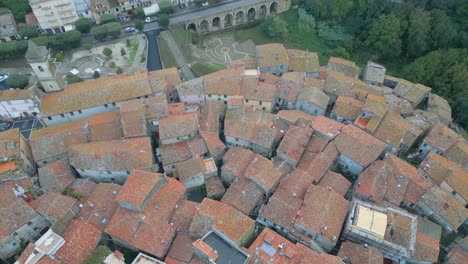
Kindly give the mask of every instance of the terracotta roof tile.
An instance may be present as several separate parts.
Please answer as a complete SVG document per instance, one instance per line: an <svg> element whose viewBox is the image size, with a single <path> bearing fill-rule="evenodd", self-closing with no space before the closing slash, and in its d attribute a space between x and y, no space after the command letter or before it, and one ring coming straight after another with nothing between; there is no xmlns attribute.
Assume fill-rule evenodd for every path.
<svg viewBox="0 0 468 264"><path fill-rule="evenodd" d="M440 150L443 152L445 151L455 143L459 139L459 135L446 126L439 122L431 129L428 135L424 138L423 143L427 144Z"/></svg>
<svg viewBox="0 0 468 264"><path fill-rule="evenodd" d="M128 138L133 137L148 136L148 131L146 117L146 109L143 103L143 99L136 99L119 103L118 106L120 109L121 123L124 137Z"/></svg>
<svg viewBox="0 0 468 264"><path fill-rule="evenodd" d="M362 130L358 128L353 125L347 125L343 127L343 128L341 133L335 138L334 142L339 152L343 155L348 157L362 166L366 167L372 162L376 160L381 154L385 148L385 144L379 140L368 134Z"/></svg>
<svg viewBox="0 0 468 264"><path fill-rule="evenodd" d="M401 116L394 112L388 111L385 115L380 124L374 132L374 136L385 142L386 142L399 149L401 143L409 147L413 145L423 132L420 128L414 125L407 123Z"/></svg>
<svg viewBox="0 0 468 264"><path fill-rule="evenodd" d="M12 187L13 189L15 181L8 181L9 183L5 185L8 189L4 190L8 193L1 191L2 198L0 202L0 219L2 219L0 222L0 239L4 240L3 239L10 235L22 226L26 224L36 216L37 212L32 208L21 198L17 198L13 195L13 197L9 193L13 194ZM12 182L13 184L11 188L8 188L9 186ZM24 185L20 185L24 188L28 188ZM4 183L2 183L2 186L5 186Z"/></svg>
<svg viewBox="0 0 468 264"><path fill-rule="evenodd" d="M234 174L237 177L244 177L244 172L250 164L254 157L255 157L255 153L247 149L238 147L233 147L228 150L223 157L223 162L222 171L227 171Z"/></svg>
<svg viewBox="0 0 468 264"><path fill-rule="evenodd" d="M308 144L310 138L314 130L310 127L299 127L293 126L289 128L279 146L277 150L277 153L284 155L293 160L297 163L300 159Z"/></svg>
<svg viewBox="0 0 468 264"><path fill-rule="evenodd" d="M167 100L166 95L160 95L162 96L157 96L151 97L144 99L144 103L146 108L146 118L151 121L153 120L157 120L168 117L168 104Z"/></svg>
<svg viewBox="0 0 468 264"><path fill-rule="evenodd" d="M444 152L443 156L448 159L452 161L461 167L465 169L465 171L468 171L468 143L465 141L457 141L457 142Z"/></svg>
<svg viewBox="0 0 468 264"><path fill-rule="evenodd" d="M350 261L350 263L373 264L382 264L384 259L382 252L376 248L371 246L366 246L348 241L344 241L341 245L338 255L339 256Z"/></svg>
<svg viewBox="0 0 468 264"><path fill-rule="evenodd" d="M110 103L123 101L151 94L152 93L146 72L133 75L122 74L110 77L105 77L94 80L77 83L71 85L64 90L53 93L48 93L42 98L41 111L44 117L70 112Z"/></svg>
<svg viewBox="0 0 468 264"><path fill-rule="evenodd" d="M61 192L65 188L71 185L74 180L74 176L72 172L67 157L62 159L58 160L48 164L38 169L39 179L40 184L42 189L46 192Z"/></svg>
<svg viewBox="0 0 468 264"><path fill-rule="evenodd" d="M354 62L340 58L334 57L330 57L329 61L328 62L328 68L332 70L340 72L350 77L356 78L358 77L360 73L360 69Z"/></svg>
<svg viewBox="0 0 468 264"><path fill-rule="evenodd" d="M159 136L160 140L169 139L173 138L186 136L190 134L195 134L198 130L198 118L194 114L190 115L180 115L170 116L166 118L159 120Z"/></svg>
<svg viewBox="0 0 468 264"><path fill-rule="evenodd" d="M207 194L207 197L211 199L221 199L224 194L225 194L226 190L222 183L220 178L217 176L212 176L205 179L205 186Z"/></svg>
<svg viewBox="0 0 468 264"><path fill-rule="evenodd" d="M235 60L231 60L229 66L232 68L242 68L251 69L255 69L257 68L256 59L253 57L243 57L245 58Z"/></svg>
<svg viewBox="0 0 468 264"><path fill-rule="evenodd" d="M463 248L457 247L450 251L450 252L447 257L448 257L446 264L452 264L467 263L468 261L468 251L461 249Z"/></svg>
<svg viewBox="0 0 468 264"><path fill-rule="evenodd" d="M386 99L389 109L401 115L409 115L414 113L414 110L410 102L404 99L402 99L398 97L393 94L385 94L384 96Z"/></svg>
<svg viewBox="0 0 468 264"><path fill-rule="evenodd" d="M349 202L332 190L314 185L310 185L309 189L304 198L304 201L295 221L295 225L298 225L314 231L320 234L330 241L336 242L338 238L348 210L348 206Z"/></svg>
<svg viewBox="0 0 468 264"><path fill-rule="evenodd" d="M321 135L326 138L331 139L335 138L340 132L344 126L343 124L323 116L317 116L313 122L312 127L315 131L315 133Z"/></svg>
<svg viewBox="0 0 468 264"><path fill-rule="evenodd" d="M121 171L128 171L134 169L152 169L154 164L150 140L147 136L142 138L138 138L121 140L104 141L73 145L69 151L70 164L76 168L102 170Z"/></svg>
<svg viewBox="0 0 468 264"><path fill-rule="evenodd" d="M87 198L80 201L82 205L81 209L78 215L78 218L87 222L93 225L103 231L112 217L116 210L118 206L116 199L118 194L122 187L119 185L111 183L99 183L96 187L91 195Z"/></svg>
<svg viewBox="0 0 468 264"><path fill-rule="evenodd" d="M309 155L304 154L301 160L298 165L298 168L302 169L309 172L314 183L318 183L328 170L330 170L335 164L336 159L339 153L336 147L333 143L329 143L323 152L319 154L309 152L308 151Z"/></svg>
<svg viewBox="0 0 468 264"><path fill-rule="evenodd" d="M58 220L62 219L68 212L77 202L76 199L69 196L62 195L58 193L51 192L47 192L40 196L35 200L30 203L33 208L39 213L44 216L48 217L52 217Z"/></svg>
<svg viewBox="0 0 468 264"><path fill-rule="evenodd" d="M288 69L297 72L318 72L320 67L317 53L294 49L287 49L287 53L289 58L289 65Z"/></svg>
<svg viewBox="0 0 468 264"><path fill-rule="evenodd" d="M281 98L288 102L296 102L299 95L304 86L305 72L285 72L281 77L277 97Z"/></svg>
<svg viewBox="0 0 468 264"><path fill-rule="evenodd" d="M180 74L177 68L173 67L174 68L168 68L160 70L148 72L148 77L153 93L164 92L172 92L174 86L180 84L181 82Z"/></svg>
<svg viewBox="0 0 468 264"><path fill-rule="evenodd" d="M204 167L203 158L193 158L180 162L175 165L174 176L179 179L178 180L182 182L192 177L193 176L201 174L203 175L205 171L204 172Z"/></svg>
<svg viewBox="0 0 468 264"><path fill-rule="evenodd" d="M257 67L268 67L284 65L288 65L289 61L287 52L283 44L275 43L270 43L272 44L257 45L256 49Z"/></svg>
<svg viewBox="0 0 468 264"><path fill-rule="evenodd" d="M165 178L162 174L158 173L134 169L128 177L123 187L116 198L115 198L117 202L122 203L126 203L141 209L143 211L146 207L145 201L150 194L154 193L155 190L157 190L159 184L166 182Z"/></svg>
<svg viewBox="0 0 468 264"><path fill-rule="evenodd" d="M326 188L330 188L336 192L344 197L347 192L351 186L353 184L340 174L330 171L328 171L323 177L320 181L318 185L323 187Z"/></svg>
<svg viewBox="0 0 468 264"><path fill-rule="evenodd" d="M236 96L241 95L242 77L241 78L244 69L231 69L233 68L219 71L203 76L204 81L205 91L201 94L212 95L217 95Z"/></svg>
<svg viewBox="0 0 468 264"><path fill-rule="evenodd" d="M418 104L432 89L426 86L419 84L414 84L408 81L400 79L398 79L399 81L397 85L394 89L393 91L396 95L409 101L415 106L415 104Z"/></svg>
<svg viewBox="0 0 468 264"><path fill-rule="evenodd" d="M265 102L273 102L275 98L277 91L277 87L275 84L271 84L264 82L259 81L258 75L253 76L243 75L242 80L241 95L248 100L255 100Z"/></svg>
<svg viewBox="0 0 468 264"><path fill-rule="evenodd" d="M420 261L433 262L433 263L437 262L439 254L439 242L441 241L432 238L421 232L417 232L416 237L416 249L415 258Z"/></svg>
<svg viewBox="0 0 468 264"><path fill-rule="evenodd" d="M364 104L363 102L346 96L338 96L337 101L336 99L335 105L331 113L347 119L353 121L360 115L361 109Z"/></svg>
<svg viewBox="0 0 468 264"><path fill-rule="evenodd" d="M342 96L355 97L351 90L358 88L362 89L364 91L368 91L368 85L365 83L352 77L347 76L341 73L329 69L326 73L326 77L325 81L326 81L324 92L330 93L338 96Z"/></svg>
<svg viewBox="0 0 468 264"><path fill-rule="evenodd" d="M123 134L120 119L120 115L118 111L114 111L91 116L88 123L89 127L89 141L98 141L113 140L122 138Z"/></svg>
<svg viewBox="0 0 468 264"><path fill-rule="evenodd" d="M300 196L294 197L292 193L282 189L278 189L269 199L267 204L262 206L260 210L259 216L263 217L269 221L286 229L291 231L291 225L295 218L299 209L300 209L302 202Z"/></svg>
<svg viewBox="0 0 468 264"><path fill-rule="evenodd" d="M36 100L34 99L35 95L33 89L10 89L8 90L4 90L0 91L0 101L6 101L19 100L30 99Z"/></svg>
<svg viewBox="0 0 468 264"><path fill-rule="evenodd" d="M174 263L188 263L192 257L193 253L193 250L192 245L196 240L189 235L185 233L179 232L174 240L174 241L169 251L165 260L166 264ZM169 258L173 259L171 261L168 261L168 257ZM174 262L170 262L173 260L174 260ZM176 261L181 261L179 262L175 262Z"/></svg>
<svg viewBox="0 0 468 264"><path fill-rule="evenodd" d="M202 254L212 261L217 261L217 260L219 256L216 250L215 250L209 245L202 240L200 238L193 243L193 247L202 252Z"/></svg>
<svg viewBox="0 0 468 264"><path fill-rule="evenodd" d="M254 182L250 180L243 178L236 178L230 186L221 200L221 202L228 204L232 206L247 215L251 214L256 206L260 203L264 195L264 191Z"/></svg>
<svg viewBox="0 0 468 264"><path fill-rule="evenodd" d="M314 133L311 138L306 148L307 153L308 152L317 153L321 153L325 148L330 141L327 138L315 133Z"/></svg>
<svg viewBox="0 0 468 264"><path fill-rule="evenodd" d="M199 206L199 204L188 200L183 200L180 204L175 210L172 216L171 217L170 222L174 224L174 225L177 229L180 235L180 232L189 232L190 226L194 217Z"/></svg>
<svg viewBox="0 0 468 264"><path fill-rule="evenodd" d="M276 117L284 121L289 125L295 124L300 118L302 118L308 120L312 122L315 120L315 117L304 112L299 110L281 110L277 113Z"/></svg>
<svg viewBox="0 0 468 264"><path fill-rule="evenodd" d="M217 161L221 159L224 154L225 148L226 150L226 145L222 142L217 133L200 131L200 135L203 139L205 142L209 152L212 157Z"/></svg>
<svg viewBox="0 0 468 264"><path fill-rule="evenodd" d="M280 170L274 167L272 162L266 158L262 156L257 154L246 169L244 173L245 177L252 180L261 188L267 193L272 192L278 183L283 174Z"/></svg>
<svg viewBox="0 0 468 264"><path fill-rule="evenodd" d="M180 84L176 85L176 88L178 92L179 96L196 96L201 95L199 96L206 94L205 90L205 86L203 77L199 77L201 78L197 78L187 81L186 81Z"/></svg>
<svg viewBox="0 0 468 264"><path fill-rule="evenodd" d="M249 234L253 231L255 225L254 221L231 206L220 202L205 198L199 207L190 227L190 232L198 237L201 237L207 233L212 227L221 232L237 244L242 246L247 242Z"/></svg>
<svg viewBox="0 0 468 264"><path fill-rule="evenodd" d="M160 145L159 147L161 155L162 162L164 166L170 165L190 159L192 156L192 154L189 147L186 142L187 141L183 141L172 144L168 144Z"/></svg>
<svg viewBox="0 0 468 264"><path fill-rule="evenodd" d="M90 180L81 178L75 178L70 187L72 191L77 193L83 195L83 199L86 199L91 196L97 186L98 185L94 182Z"/></svg>

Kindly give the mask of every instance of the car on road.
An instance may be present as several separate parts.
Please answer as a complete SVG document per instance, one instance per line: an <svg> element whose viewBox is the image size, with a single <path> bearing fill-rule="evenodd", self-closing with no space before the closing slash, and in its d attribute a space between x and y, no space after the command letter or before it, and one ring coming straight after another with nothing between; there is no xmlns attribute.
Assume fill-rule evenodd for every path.
<svg viewBox="0 0 468 264"><path fill-rule="evenodd" d="M0 75L0 82L2 82L6 80L6 78L7 80L9 76L7 75Z"/></svg>
<svg viewBox="0 0 468 264"><path fill-rule="evenodd" d="M135 27L126 27L124 30L125 34L126 33L134 32L136 30Z"/></svg>
<svg viewBox="0 0 468 264"><path fill-rule="evenodd" d="M157 17L146 17L145 22L146 23L148 23L153 22L157 20Z"/></svg>

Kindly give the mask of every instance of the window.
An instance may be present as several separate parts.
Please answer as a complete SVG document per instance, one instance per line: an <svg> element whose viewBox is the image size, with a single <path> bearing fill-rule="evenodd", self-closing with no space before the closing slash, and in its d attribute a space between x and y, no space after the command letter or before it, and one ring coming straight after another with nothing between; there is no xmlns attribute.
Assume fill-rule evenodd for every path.
<svg viewBox="0 0 468 264"><path fill-rule="evenodd" d="M85 170L84 169L80 169L81 172L85 172Z"/></svg>
<svg viewBox="0 0 468 264"><path fill-rule="evenodd" d="M224 95L224 98L227 98L227 95Z"/></svg>
<svg viewBox="0 0 468 264"><path fill-rule="evenodd" d="M77 113L82 114L82 111L80 110L77 111L79 112Z"/></svg>
<svg viewBox="0 0 468 264"><path fill-rule="evenodd" d="M70 112L70 115L73 116L74 116L74 112Z"/></svg>
<svg viewBox="0 0 468 264"><path fill-rule="evenodd" d="M18 234L17 232L14 232L13 235L14 236L16 237Z"/></svg>
<svg viewBox="0 0 468 264"><path fill-rule="evenodd" d="M208 97L211 98L213 96L209 94Z"/></svg>
<svg viewBox="0 0 468 264"><path fill-rule="evenodd" d="M63 114L61 114L61 117L65 117L65 115Z"/></svg>
<svg viewBox="0 0 468 264"><path fill-rule="evenodd" d="M127 171L127 175L130 175L131 174L130 171Z"/></svg>
<svg viewBox="0 0 468 264"><path fill-rule="evenodd" d="M117 104L114 102L111 104L114 106Z"/></svg>
<svg viewBox="0 0 468 264"><path fill-rule="evenodd" d="M259 101L259 105L262 105L262 101Z"/></svg>
<svg viewBox="0 0 468 264"><path fill-rule="evenodd" d="M44 70L42 66L38 66L38 68L40 72L44 72Z"/></svg>
<svg viewBox="0 0 468 264"><path fill-rule="evenodd" d="M108 104L104 104L104 107L108 107Z"/></svg>
<svg viewBox="0 0 468 264"><path fill-rule="evenodd" d="M245 100L247 104L249 101L248 99Z"/></svg>
<svg viewBox="0 0 468 264"><path fill-rule="evenodd" d="M455 196L456 194L457 196L457 192L454 190L453 189L451 193L453 193L451 194Z"/></svg>
<svg viewBox="0 0 468 264"><path fill-rule="evenodd" d="M176 140L180 140L180 137L177 137Z"/></svg>
<svg viewBox="0 0 468 264"><path fill-rule="evenodd" d="M49 84L49 87L53 89L54 88L52 84Z"/></svg>

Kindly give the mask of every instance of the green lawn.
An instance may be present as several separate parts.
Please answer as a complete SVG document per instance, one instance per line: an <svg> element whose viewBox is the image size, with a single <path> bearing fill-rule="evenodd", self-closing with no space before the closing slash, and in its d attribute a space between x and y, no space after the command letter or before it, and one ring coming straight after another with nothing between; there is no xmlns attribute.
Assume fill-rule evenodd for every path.
<svg viewBox="0 0 468 264"><path fill-rule="evenodd" d="M214 72L224 69L225 69L225 66L216 64L202 62L198 62L191 66L191 68L194 74L198 77Z"/></svg>
<svg viewBox="0 0 468 264"><path fill-rule="evenodd" d="M159 47L161 60L164 68L178 67L178 66L167 44L165 40L159 37L157 39Z"/></svg>
<svg viewBox="0 0 468 264"><path fill-rule="evenodd" d="M179 45L181 50L185 57L188 63L193 62L191 61L195 60L194 56L192 55L190 45L192 44L192 40L194 37L195 33L185 30L184 30L183 26L176 26L171 28L171 32L172 32L174 38Z"/></svg>
<svg viewBox="0 0 468 264"><path fill-rule="evenodd" d="M136 55L137 49L138 51L139 42L137 39L133 38L131 39L130 40L130 47L127 47L127 50L130 49L129 56L127 62L127 66L131 66L132 65Z"/></svg>

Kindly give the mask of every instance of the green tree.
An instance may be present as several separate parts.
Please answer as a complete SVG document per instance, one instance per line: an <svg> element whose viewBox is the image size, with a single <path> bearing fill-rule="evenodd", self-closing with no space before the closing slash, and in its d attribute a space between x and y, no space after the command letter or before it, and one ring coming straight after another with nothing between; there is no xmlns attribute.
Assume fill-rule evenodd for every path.
<svg viewBox="0 0 468 264"><path fill-rule="evenodd" d="M83 82L84 80L80 77L76 75L69 73L68 73L65 78L65 80L66 80L68 84L78 83L79 82Z"/></svg>
<svg viewBox="0 0 468 264"><path fill-rule="evenodd" d="M161 14L159 17L158 21L161 26L166 29L168 28L169 24L169 18L167 14Z"/></svg>
<svg viewBox="0 0 468 264"><path fill-rule="evenodd" d="M159 1L160 12L165 14L169 14L173 12L173 6L171 0L163 0Z"/></svg>
<svg viewBox="0 0 468 264"><path fill-rule="evenodd" d="M98 71L94 71L93 76L94 79L97 79L101 77L100 73Z"/></svg>
<svg viewBox="0 0 468 264"><path fill-rule="evenodd" d="M440 10L432 10L431 13L431 32L432 48L435 49L443 48L447 48L452 46L456 37L457 33L454 26L450 21L448 17L444 11Z"/></svg>
<svg viewBox="0 0 468 264"><path fill-rule="evenodd" d="M407 35L407 55L411 57L417 57L423 54L429 50L430 44L430 16L428 12L416 7L409 16L408 30Z"/></svg>
<svg viewBox="0 0 468 264"><path fill-rule="evenodd" d="M22 40L20 41L12 41L8 42L0 43L0 59L6 59L18 57L23 55L27 52L28 45L26 40Z"/></svg>
<svg viewBox="0 0 468 264"><path fill-rule="evenodd" d="M144 22L141 20L135 20L134 25L135 23L135 28L141 32L142 32L142 31L144 27Z"/></svg>
<svg viewBox="0 0 468 264"><path fill-rule="evenodd" d="M81 45L81 34L79 31L75 30L71 30L66 32L55 35L52 37L49 43L49 46L53 49L57 51L67 50L80 47Z"/></svg>
<svg viewBox="0 0 468 264"><path fill-rule="evenodd" d="M86 33L90 32L91 28L92 25L90 20L86 18L79 18L75 23L76 29L82 33Z"/></svg>
<svg viewBox="0 0 468 264"><path fill-rule="evenodd" d="M49 43L52 38L51 36L41 36L37 37L32 39L32 40L36 45L40 46L44 46L49 47Z"/></svg>
<svg viewBox="0 0 468 264"><path fill-rule="evenodd" d="M59 52L55 54L55 57L58 62L62 62L64 57L62 52Z"/></svg>
<svg viewBox="0 0 468 264"><path fill-rule="evenodd" d="M14 16L16 21L19 22L25 22L25 15L30 12L32 11L28 0L2 0L4 1L0 1L3 5L2 6L10 9Z"/></svg>
<svg viewBox="0 0 468 264"><path fill-rule="evenodd" d="M113 22L116 22L117 20L116 16L113 14L103 14L105 15L101 15L100 20L100 24L102 24L100 25L109 23Z"/></svg>
<svg viewBox="0 0 468 264"><path fill-rule="evenodd" d="M24 26L23 26L18 29L18 33L23 39L26 38L30 39L33 38L38 37L39 33L37 29L34 26L26 25Z"/></svg>
<svg viewBox="0 0 468 264"><path fill-rule="evenodd" d="M265 20L261 25L261 28L266 35L270 37L278 38L282 39L286 37L287 33L287 22L283 20L280 16L274 15L272 16L268 16Z"/></svg>
<svg viewBox="0 0 468 264"><path fill-rule="evenodd" d="M112 22L107 24L106 23L105 27L107 31L107 35L115 38L119 37L121 35L122 29L120 23L116 22Z"/></svg>
<svg viewBox="0 0 468 264"><path fill-rule="evenodd" d="M104 48L102 52L106 57L110 58L112 54L112 50L110 48L106 47L107 48Z"/></svg>
<svg viewBox="0 0 468 264"><path fill-rule="evenodd" d="M373 22L369 31L368 36L366 43L373 51L375 51L378 58L385 58L385 59L398 57L401 53L401 45L402 45L400 37L400 22L398 18L394 15L382 15L374 22Z"/></svg>
<svg viewBox="0 0 468 264"><path fill-rule="evenodd" d="M305 0L304 5L315 17L327 19L341 20L343 18L350 12L353 6L353 0Z"/></svg>
<svg viewBox="0 0 468 264"><path fill-rule="evenodd" d="M144 7L137 7L134 12L135 12L136 17L142 19L144 19L145 15L143 8Z"/></svg>
<svg viewBox="0 0 468 264"><path fill-rule="evenodd" d="M103 26L98 26L91 29L91 33L95 39L99 41L104 40L107 36L107 29L104 24Z"/></svg>
<svg viewBox="0 0 468 264"><path fill-rule="evenodd" d="M124 48L121 48L120 53L121 51L121 56L125 56L126 54L126 52Z"/></svg>
<svg viewBox="0 0 468 264"><path fill-rule="evenodd" d="M117 74L122 74L123 73L123 69L119 67L118 67L116 71Z"/></svg>
<svg viewBox="0 0 468 264"><path fill-rule="evenodd" d="M330 54L331 56L346 59L350 59L350 55L345 48L341 47L338 47L330 51Z"/></svg>
<svg viewBox="0 0 468 264"><path fill-rule="evenodd" d="M7 85L12 88L23 88L27 86L29 82L29 78L26 76L22 74L11 74L7 80Z"/></svg>
<svg viewBox="0 0 468 264"><path fill-rule="evenodd" d="M84 42L86 43L83 43L83 48L87 50L91 50L93 47L92 43L88 42Z"/></svg>

